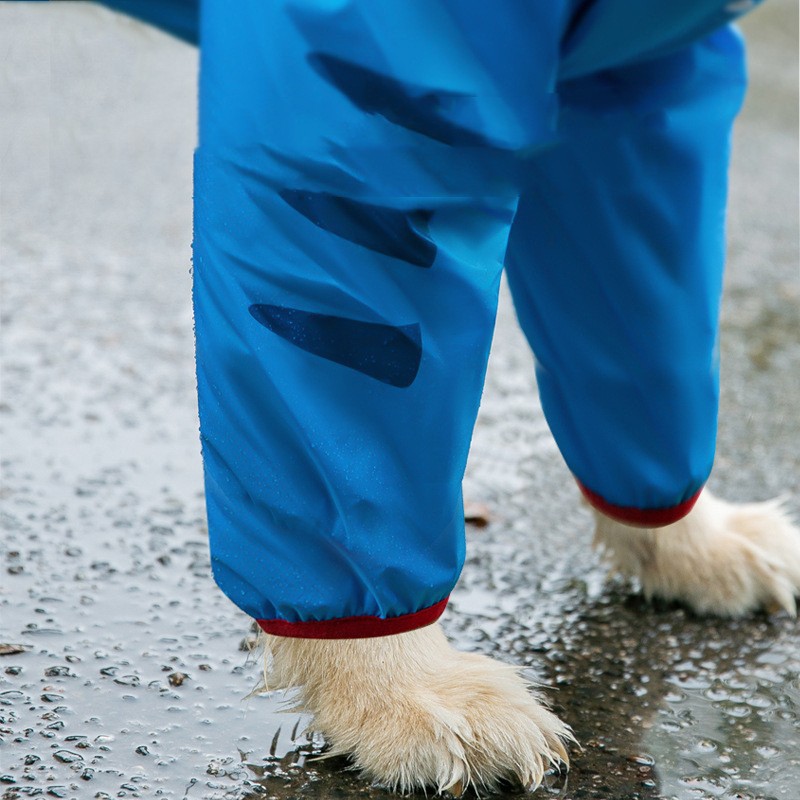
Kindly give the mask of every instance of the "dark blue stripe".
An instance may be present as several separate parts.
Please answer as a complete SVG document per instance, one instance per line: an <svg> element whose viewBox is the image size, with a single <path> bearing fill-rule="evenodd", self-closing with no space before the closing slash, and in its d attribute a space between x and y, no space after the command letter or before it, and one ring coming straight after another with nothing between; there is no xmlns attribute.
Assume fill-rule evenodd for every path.
<svg viewBox="0 0 800 800"><path fill-rule="evenodd" d="M416 324L394 326L311 312L298 309L268 304L252 304L249 310L254 319L279 336L305 351L358 371L381 382L400 388L406 388L412 384L418 372L422 354L420 326Z"/></svg>
<svg viewBox="0 0 800 800"><path fill-rule="evenodd" d="M199 41L199 0L98 0L101 4L155 26L193 45L197 45Z"/></svg>
<svg viewBox="0 0 800 800"><path fill-rule="evenodd" d="M419 231L425 231L433 212L425 210L416 210L409 212L371 204L322 192L313 192L285 189L279 194L288 204L319 227L342 238L372 250L404 261L416 266L429 268L435 260L437 249L433 242Z"/></svg>
<svg viewBox="0 0 800 800"><path fill-rule="evenodd" d="M325 53L312 53L307 59L314 70L346 96L352 103L366 113L378 114L393 123L449 145L487 147L493 144L480 134L446 119L441 115L446 106L452 106L470 99L467 95L444 91L431 91L376 72L367 68Z"/></svg>

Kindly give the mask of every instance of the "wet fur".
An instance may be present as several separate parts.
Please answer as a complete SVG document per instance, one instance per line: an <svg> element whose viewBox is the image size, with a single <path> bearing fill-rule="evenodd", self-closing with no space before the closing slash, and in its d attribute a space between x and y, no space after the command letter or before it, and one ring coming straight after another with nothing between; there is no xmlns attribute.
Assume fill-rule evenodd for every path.
<svg viewBox="0 0 800 800"><path fill-rule="evenodd" d="M596 512L595 545L602 550L614 571L637 580L646 596L680 601L700 614L737 617L762 608L769 610L785 609L792 616L796 615L796 597L800 590L800 533L778 501L739 505L725 502L705 490L690 514L678 522L663 528L639 529L615 522Z"/></svg>
<svg viewBox="0 0 800 800"><path fill-rule="evenodd" d="M368 639L324 640L264 637L272 658L270 688L301 686L300 708L313 714L313 728L323 733L332 747L332 754L348 754L367 777L402 792L425 787L459 794L470 785L480 789L493 789L503 777L532 787L539 784L547 767L569 760L564 743L572 737L567 727L541 703L515 668L484 656L457 651L449 644L438 623L408 633Z"/></svg>
<svg viewBox="0 0 800 800"><path fill-rule="evenodd" d="M569 728L551 713L514 668L480 655L459 652L450 646L438 624L407 633L371 639L326 640L262 637L271 665L267 688L300 687L299 706L313 716L312 727L326 736L334 754L347 754L366 777L404 793L418 788L460 794L471 785L480 792L494 789L502 779L535 789L548 766L568 763L566 746L572 738ZM646 595L681 601L700 613L737 617L760 608L796 613L795 597L800 591L800 532L777 502L743 505L728 504L705 491L692 511L683 520L659 529L632 528L596 513L595 545L602 549L615 570L639 581Z"/></svg>

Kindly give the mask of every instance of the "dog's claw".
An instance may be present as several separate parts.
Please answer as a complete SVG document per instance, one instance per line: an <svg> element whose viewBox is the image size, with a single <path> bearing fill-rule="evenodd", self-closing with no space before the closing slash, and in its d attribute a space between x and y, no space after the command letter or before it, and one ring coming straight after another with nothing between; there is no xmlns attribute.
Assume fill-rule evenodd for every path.
<svg viewBox="0 0 800 800"><path fill-rule="evenodd" d="M455 783L448 787L445 787L444 791L448 792L455 797L461 797L464 792L464 785L462 780L455 781Z"/></svg>
<svg viewBox="0 0 800 800"><path fill-rule="evenodd" d="M765 604L765 609L768 614L776 614L783 610L787 612L790 617L796 618L797 614L797 606L792 586L783 576L771 575L772 585L773 599Z"/></svg>

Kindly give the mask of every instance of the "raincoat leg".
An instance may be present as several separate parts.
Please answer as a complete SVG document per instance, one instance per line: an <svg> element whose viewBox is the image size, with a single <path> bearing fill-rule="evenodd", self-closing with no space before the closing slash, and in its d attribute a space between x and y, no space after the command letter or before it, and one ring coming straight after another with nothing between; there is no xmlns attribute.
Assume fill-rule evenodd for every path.
<svg viewBox="0 0 800 800"><path fill-rule="evenodd" d="M745 87L742 44L733 29L724 27L701 41L661 57L603 69L559 82L559 144L532 158L510 239L506 264L519 319L535 353L538 384L544 412L567 463L592 504L609 515L634 524L663 526L689 512L712 467L718 396L717 330L724 255L724 222L730 133ZM573 51L563 60L567 73L586 70L592 61Z"/></svg>
<svg viewBox="0 0 800 800"><path fill-rule="evenodd" d="M464 548L461 481L481 391L494 319L502 258L519 191L508 178L509 155L552 134L552 93L561 20L557 4L544 4L518 31L491 65L484 2L279 2L206 0L203 7L200 94L200 144L196 155L194 277L198 388L213 570L221 589L268 632L288 636L339 638L397 633L429 623L439 615L462 567ZM528 15L527 4L512 3L509 13Z"/></svg>

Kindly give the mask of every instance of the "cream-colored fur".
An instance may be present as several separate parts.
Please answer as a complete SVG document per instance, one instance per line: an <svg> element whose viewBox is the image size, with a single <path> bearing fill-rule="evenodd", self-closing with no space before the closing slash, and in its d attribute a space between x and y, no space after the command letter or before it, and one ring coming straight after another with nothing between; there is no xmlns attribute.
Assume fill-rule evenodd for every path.
<svg viewBox="0 0 800 800"><path fill-rule="evenodd" d="M312 727L326 736L333 754L348 755L366 777L403 792L427 788L459 794L472 784L478 790L494 788L501 779L513 780L530 789L538 786L548 766L568 763L565 744L573 738L568 728L547 710L514 668L480 655L453 650L437 624L399 635L365 639L327 640L262 637L272 661L268 688L300 687L300 707L313 715ZM782 608L795 615L795 597L800 591L800 533L777 501L737 506L713 497L706 489L689 515L675 524L657 529L643 529L621 524L598 513L595 539L617 571L639 580L646 595L681 600L699 612L736 616L761 607Z"/></svg>
<svg viewBox="0 0 800 800"><path fill-rule="evenodd" d="M596 512L595 545L603 550L612 567L621 574L638 579L646 596L682 601L699 613L739 616L760 608L771 610L782 608L792 615L796 614L795 598L800 592L800 532L777 501L739 505L728 503L704 490L693 510L679 522L658 529L642 529L619 523Z"/></svg>
<svg viewBox="0 0 800 800"><path fill-rule="evenodd" d="M349 755L365 776L399 791L430 788L459 794L469 786L489 790L504 778L531 788L538 786L547 767L569 760L564 743L572 738L568 728L539 702L515 668L481 655L459 652L451 647L437 623L411 632L386 637L344 640L318 640L266 636L265 644L273 659L268 688L301 687L300 707L313 715L312 727L324 734L334 754Z"/></svg>

